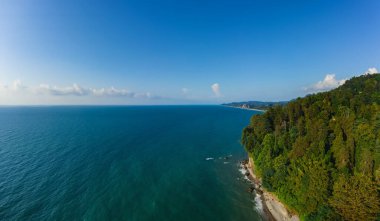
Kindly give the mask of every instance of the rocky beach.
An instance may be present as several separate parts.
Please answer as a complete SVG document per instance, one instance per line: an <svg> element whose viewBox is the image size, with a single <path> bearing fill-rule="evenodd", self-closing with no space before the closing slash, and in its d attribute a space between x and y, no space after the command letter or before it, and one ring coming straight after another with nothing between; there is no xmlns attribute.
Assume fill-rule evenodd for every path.
<svg viewBox="0 0 380 221"><path fill-rule="evenodd" d="M242 161L241 165L242 171L244 171L246 178L253 184L249 187L248 191L255 192L261 201L262 209L267 220L272 221L298 221L300 220L298 216L290 212L283 203L279 201L277 197L273 194L265 190L262 185L261 180L255 175L254 171L254 167L253 160L250 158L247 160Z"/></svg>

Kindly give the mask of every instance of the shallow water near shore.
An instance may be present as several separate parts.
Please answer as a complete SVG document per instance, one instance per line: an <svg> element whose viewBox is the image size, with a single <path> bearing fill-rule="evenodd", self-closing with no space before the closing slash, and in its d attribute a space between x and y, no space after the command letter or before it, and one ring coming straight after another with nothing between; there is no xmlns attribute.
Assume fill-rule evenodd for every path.
<svg viewBox="0 0 380 221"><path fill-rule="evenodd" d="M243 127L248 124L250 117L257 112L219 106L133 106L93 107L63 106L61 107L0 107L0 220L166 220L262 220L260 213L256 211L255 197L247 192L247 185L238 169L239 161L247 157L239 142Z"/></svg>

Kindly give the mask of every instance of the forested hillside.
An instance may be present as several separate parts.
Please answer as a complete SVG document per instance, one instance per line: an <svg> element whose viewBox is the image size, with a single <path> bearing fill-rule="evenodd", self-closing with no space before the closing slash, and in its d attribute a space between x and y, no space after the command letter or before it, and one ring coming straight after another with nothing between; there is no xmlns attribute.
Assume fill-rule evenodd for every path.
<svg viewBox="0 0 380 221"><path fill-rule="evenodd" d="M263 185L268 191L273 192L292 210L298 213L303 220L374 220L379 219L380 201L379 193L380 175L380 74L356 76L338 88L327 92L312 95L294 100L283 106L270 107L264 114L252 116L250 124L243 130L242 142L254 161L256 174L262 179Z"/></svg>

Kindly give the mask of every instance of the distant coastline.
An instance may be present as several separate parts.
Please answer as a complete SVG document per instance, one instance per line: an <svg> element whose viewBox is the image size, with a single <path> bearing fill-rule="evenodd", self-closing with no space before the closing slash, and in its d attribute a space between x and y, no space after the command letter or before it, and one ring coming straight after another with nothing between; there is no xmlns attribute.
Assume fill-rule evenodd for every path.
<svg viewBox="0 0 380 221"><path fill-rule="evenodd" d="M272 107L277 106L282 106L288 103L288 101L271 102L259 101L242 101L244 102L239 102L225 103L221 105L225 106L238 108L245 109L259 111L263 111L263 112Z"/></svg>
<svg viewBox="0 0 380 221"><path fill-rule="evenodd" d="M233 108L241 109L253 111L265 112L267 110L252 108L241 107L235 106L231 106L222 104L222 106Z"/></svg>

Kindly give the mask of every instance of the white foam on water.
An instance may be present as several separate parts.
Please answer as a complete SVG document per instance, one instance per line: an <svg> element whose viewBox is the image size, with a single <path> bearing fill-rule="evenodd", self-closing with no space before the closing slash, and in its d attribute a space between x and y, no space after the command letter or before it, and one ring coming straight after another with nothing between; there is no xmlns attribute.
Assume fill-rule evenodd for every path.
<svg viewBox="0 0 380 221"><path fill-rule="evenodd" d="M244 167L241 166L239 169L239 170L241 173L241 174L245 175L247 171Z"/></svg>
<svg viewBox="0 0 380 221"><path fill-rule="evenodd" d="M255 191L255 197L254 201L255 203L255 207L256 211L260 212L261 214L263 211L263 203L261 197L261 195L256 192L258 191Z"/></svg>
<svg viewBox="0 0 380 221"><path fill-rule="evenodd" d="M206 158L204 159L208 161L210 160L213 160L215 158L210 157L208 157Z"/></svg>
<svg viewBox="0 0 380 221"><path fill-rule="evenodd" d="M255 210L260 213L262 213L264 212L263 207L263 203L262 201L261 196L255 189L255 196L254 200L252 200L255 206ZM240 164L239 171L240 171L243 176L244 174L244 179L248 181L254 185L256 189L258 186L250 180L246 174L248 171L244 166L243 164Z"/></svg>
<svg viewBox="0 0 380 221"><path fill-rule="evenodd" d="M246 170L243 164L240 164L240 166L239 171L240 171L243 176L244 174L244 179L251 182L251 181L246 174L248 172L247 168Z"/></svg>

